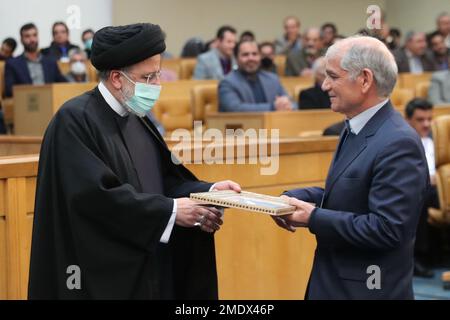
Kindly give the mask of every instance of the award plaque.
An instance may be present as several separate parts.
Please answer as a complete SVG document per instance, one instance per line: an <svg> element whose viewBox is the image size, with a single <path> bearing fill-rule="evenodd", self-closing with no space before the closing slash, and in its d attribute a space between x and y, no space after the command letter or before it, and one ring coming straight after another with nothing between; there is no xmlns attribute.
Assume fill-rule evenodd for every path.
<svg viewBox="0 0 450 320"><path fill-rule="evenodd" d="M278 197L243 191L239 193L231 190L226 190L222 191L215 191L199 193L191 193L190 198L204 204L213 205L228 208L234 208L263 213L276 216L291 214L295 211L295 207L288 204L282 199Z"/></svg>

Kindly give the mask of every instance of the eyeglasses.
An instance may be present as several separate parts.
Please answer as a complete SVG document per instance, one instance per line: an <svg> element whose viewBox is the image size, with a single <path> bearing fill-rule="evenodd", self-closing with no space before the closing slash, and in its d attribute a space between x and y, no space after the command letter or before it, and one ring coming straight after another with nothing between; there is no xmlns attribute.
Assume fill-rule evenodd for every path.
<svg viewBox="0 0 450 320"><path fill-rule="evenodd" d="M146 82L148 84L152 82L157 79L160 79L161 75L161 70L158 70L158 71L147 74L142 77L147 79Z"/></svg>
<svg viewBox="0 0 450 320"><path fill-rule="evenodd" d="M160 79L161 75L161 70L158 71L154 72L153 72L146 75L141 76L141 78L146 79L146 84L148 84L152 82L157 79ZM134 83L135 83L125 72L121 71L118 71L122 74L130 81Z"/></svg>

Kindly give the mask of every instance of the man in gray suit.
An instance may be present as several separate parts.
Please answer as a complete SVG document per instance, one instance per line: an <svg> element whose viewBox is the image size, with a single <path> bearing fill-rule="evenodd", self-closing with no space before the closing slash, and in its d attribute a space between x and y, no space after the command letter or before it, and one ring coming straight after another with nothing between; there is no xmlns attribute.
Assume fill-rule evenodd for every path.
<svg viewBox="0 0 450 320"><path fill-rule="evenodd" d="M431 103L435 105L444 104L450 104L450 70L445 71L440 71L434 73L431 79L431 83L428 94L428 99Z"/></svg>
<svg viewBox="0 0 450 320"><path fill-rule="evenodd" d="M316 28L309 28L305 33L305 44L301 50L295 51L291 51L287 56L285 71L285 76L312 76L313 74L312 67L315 61L320 57L324 55L323 43L320 29Z"/></svg>
<svg viewBox="0 0 450 320"><path fill-rule="evenodd" d="M230 72L236 68L236 62L233 56L233 50L236 44L236 30L229 26L222 26L217 33L217 47L207 52L202 54L197 57L197 62L192 79L212 79L221 80Z"/></svg>
<svg viewBox="0 0 450 320"><path fill-rule="evenodd" d="M223 112L244 112L267 111L291 110L293 105L282 86L277 75L271 72L264 71L260 70L261 56L258 45L255 41L247 41L240 42L236 47L235 52L238 65L238 70L232 72L223 80L219 84L219 110Z"/></svg>
<svg viewBox="0 0 450 320"><path fill-rule="evenodd" d="M399 73L412 73L419 74L424 72L437 71L437 66L432 57L430 52L427 49L426 35L422 32L412 32L412 31L407 34L405 41L405 47L394 51L393 53L397 64Z"/></svg>

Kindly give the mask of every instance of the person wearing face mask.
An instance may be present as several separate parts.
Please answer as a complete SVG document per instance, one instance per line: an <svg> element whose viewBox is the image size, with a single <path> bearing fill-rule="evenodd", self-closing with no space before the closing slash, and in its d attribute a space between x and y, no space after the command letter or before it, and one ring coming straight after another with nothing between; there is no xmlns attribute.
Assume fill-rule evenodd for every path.
<svg viewBox="0 0 450 320"><path fill-rule="evenodd" d="M84 50L86 53L88 59L90 59L92 46L93 39L94 35L94 31L91 29L87 29L83 31L82 34L81 38L85 48Z"/></svg>
<svg viewBox="0 0 450 320"><path fill-rule="evenodd" d="M79 49L73 49L69 52L70 66L70 71L65 76L68 82L87 82L89 81L87 73L86 64L86 56L85 52Z"/></svg>
<svg viewBox="0 0 450 320"><path fill-rule="evenodd" d="M173 158L163 139L146 115L158 99L161 89L160 81L161 55L166 48L163 31L157 24L140 23L124 26L103 28L95 34L92 47L92 64L99 70L101 81L96 88L66 102L53 117L45 133L40 154L33 229L28 294L31 299L218 299L214 243L214 233L222 225L221 211L215 208L202 206L186 197L193 192L207 192L211 190L234 190L240 193L240 185L231 181L222 181L214 184L200 181ZM68 266L79 269L79 285L68 286Z"/></svg>
<svg viewBox="0 0 450 320"><path fill-rule="evenodd" d="M261 70L267 71L270 72L277 74L277 67L275 63L274 64L275 54L275 45L271 42L263 42L259 44L259 48L261 56Z"/></svg>

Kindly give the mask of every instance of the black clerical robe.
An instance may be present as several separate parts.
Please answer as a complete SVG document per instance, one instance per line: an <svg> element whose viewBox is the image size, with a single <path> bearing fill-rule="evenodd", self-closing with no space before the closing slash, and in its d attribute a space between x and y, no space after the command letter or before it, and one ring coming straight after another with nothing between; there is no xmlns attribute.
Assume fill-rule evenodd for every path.
<svg viewBox="0 0 450 320"><path fill-rule="evenodd" d="M97 88L67 102L55 115L46 131L41 149L38 174L32 242L28 298L34 299L217 299L217 281L213 235L203 232L197 228L185 228L175 225L168 244L160 244L160 239L169 221L173 208L173 198L188 196L190 192L203 192L209 190L211 184L198 181L184 166L173 164L169 150L153 124L145 118L139 119L132 114L123 119L108 105ZM73 279L73 265L80 269L81 289L68 285Z"/></svg>

